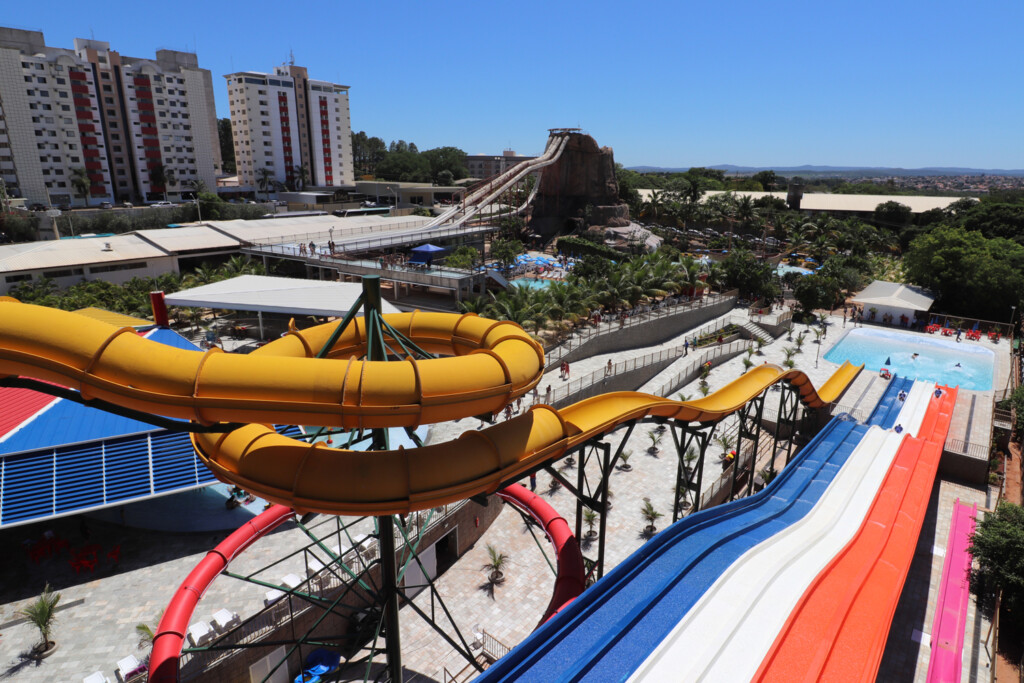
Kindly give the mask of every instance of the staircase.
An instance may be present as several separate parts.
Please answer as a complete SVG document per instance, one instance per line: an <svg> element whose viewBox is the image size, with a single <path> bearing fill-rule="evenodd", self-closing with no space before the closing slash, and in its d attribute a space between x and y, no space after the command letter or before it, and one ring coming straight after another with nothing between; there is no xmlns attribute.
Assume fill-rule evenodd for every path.
<svg viewBox="0 0 1024 683"><path fill-rule="evenodd" d="M774 340L772 336L767 330L748 320L743 321L735 321L738 326L744 330L755 340L767 344Z"/></svg>

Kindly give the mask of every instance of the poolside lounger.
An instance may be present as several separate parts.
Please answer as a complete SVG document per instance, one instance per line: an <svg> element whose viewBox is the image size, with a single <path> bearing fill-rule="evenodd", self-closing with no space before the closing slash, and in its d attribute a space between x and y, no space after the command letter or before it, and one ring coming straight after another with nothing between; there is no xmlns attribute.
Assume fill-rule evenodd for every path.
<svg viewBox="0 0 1024 683"><path fill-rule="evenodd" d="M217 632L222 633L241 624L241 620L239 614L222 608L213 615L212 624Z"/></svg>
<svg viewBox="0 0 1024 683"><path fill-rule="evenodd" d="M264 602L265 607L269 607L270 605L280 600L285 594L284 592L278 589L271 589L265 593Z"/></svg>
<svg viewBox="0 0 1024 683"><path fill-rule="evenodd" d="M110 683L108 678L100 671L96 671L89 675L84 678L82 683Z"/></svg>
<svg viewBox="0 0 1024 683"><path fill-rule="evenodd" d="M123 682L127 680L128 676L140 668L140 662L135 656L130 655L117 662L117 669L116 674L118 679Z"/></svg>
<svg viewBox="0 0 1024 683"><path fill-rule="evenodd" d="M193 647L198 647L203 645L212 640L214 633L209 624L205 622L197 622L188 626L187 633L188 640Z"/></svg>

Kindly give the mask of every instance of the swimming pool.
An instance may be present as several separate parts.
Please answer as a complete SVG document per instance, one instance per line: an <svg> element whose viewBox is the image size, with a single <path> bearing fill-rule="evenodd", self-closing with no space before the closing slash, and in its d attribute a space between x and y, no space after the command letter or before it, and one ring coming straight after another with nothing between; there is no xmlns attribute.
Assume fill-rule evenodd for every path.
<svg viewBox="0 0 1024 683"><path fill-rule="evenodd" d="M549 287L552 281L544 279L522 278L518 278L511 281L513 285L521 286L534 289L541 289Z"/></svg>
<svg viewBox="0 0 1024 683"><path fill-rule="evenodd" d="M877 372L886 366L893 374L946 384L969 390L982 391L992 389L995 360L994 352L971 343L877 329L857 328L848 331L824 356L826 360L839 364L846 360L856 365L864 362L866 371Z"/></svg>
<svg viewBox="0 0 1024 683"><path fill-rule="evenodd" d="M781 276L787 273L793 272L805 275L811 274L814 271L804 268L780 263L776 269L777 274Z"/></svg>

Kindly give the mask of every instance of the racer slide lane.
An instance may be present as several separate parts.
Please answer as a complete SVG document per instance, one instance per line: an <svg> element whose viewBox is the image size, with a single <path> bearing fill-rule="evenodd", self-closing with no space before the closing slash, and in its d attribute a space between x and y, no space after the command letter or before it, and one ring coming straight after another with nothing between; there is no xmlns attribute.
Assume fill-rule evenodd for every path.
<svg viewBox="0 0 1024 683"><path fill-rule="evenodd" d="M324 359L314 357L336 329L335 322L291 333L248 355L186 351L151 342L112 326L58 310L9 302L0 304L0 375L22 375L71 387L90 397L149 413L202 422L256 422L224 434L192 434L199 458L221 479L302 512L363 515L399 514L494 492L538 464L562 456L568 450L627 421L652 416L691 422L714 422L734 412L774 383L785 381L796 387L804 404L817 408L836 399L862 368L844 364L818 393L804 373L762 364L708 397L684 403L637 392L620 392L594 397L560 410L539 404L523 415L481 431L469 430L454 442L411 449L369 452L333 449L280 436L268 425L288 423L353 429L411 426L497 412L537 384L544 369L541 347L516 325L467 315L410 313L385 315L384 320L428 352L452 354L439 359L380 362L358 360L367 347L364 322L357 318Z"/></svg>
<svg viewBox="0 0 1024 683"><path fill-rule="evenodd" d="M732 681L749 680L757 669L790 611L795 607L808 585L858 530L906 434L915 433L922 422L931 394L931 386L916 382L902 405L897 422L906 426L903 433L872 427L810 512L803 518L757 545L728 567L629 680L639 680Z"/></svg>
<svg viewBox="0 0 1024 683"><path fill-rule="evenodd" d="M512 651L485 671L479 681L623 680L640 665L737 556L802 517L811 508L869 429L842 415L833 419L760 494L697 512L662 531ZM671 675L670 680L683 680Z"/></svg>
<svg viewBox="0 0 1024 683"><path fill-rule="evenodd" d="M916 545L956 400L957 390L944 387L941 396L933 400L916 438L908 437L904 442L863 524L855 537L816 578L786 622L754 677L753 681L871 681L875 679L891 622Z"/></svg>
<svg viewBox="0 0 1024 683"><path fill-rule="evenodd" d="M932 647L926 681L930 683L960 683L963 669L963 651L970 590L969 580L972 558L969 551L970 539L976 527L977 505L969 506L957 500L954 506L939 593L931 634Z"/></svg>

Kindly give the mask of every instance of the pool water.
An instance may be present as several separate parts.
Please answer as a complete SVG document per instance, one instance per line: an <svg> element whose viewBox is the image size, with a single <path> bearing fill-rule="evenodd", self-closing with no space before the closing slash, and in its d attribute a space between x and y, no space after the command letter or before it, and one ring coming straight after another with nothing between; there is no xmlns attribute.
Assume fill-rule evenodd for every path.
<svg viewBox="0 0 1024 683"><path fill-rule="evenodd" d="M826 360L838 364L848 360L854 365L865 364L865 371L878 372L885 366L894 374L921 380L936 382L968 390L983 391L992 389L995 360L993 350L979 347L977 342L956 341L877 329L856 328L848 331L824 356Z"/></svg>
<svg viewBox="0 0 1024 683"><path fill-rule="evenodd" d="M783 275L792 272L799 273L803 275L807 275L812 273L812 271L808 269L787 264L781 264L780 262L776 269L778 275Z"/></svg>
<svg viewBox="0 0 1024 683"><path fill-rule="evenodd" d="M549 287L552 281L544 279L522 278L518 278L511 281L514 285L526 287L534 289L541 289Z"/></svg>

